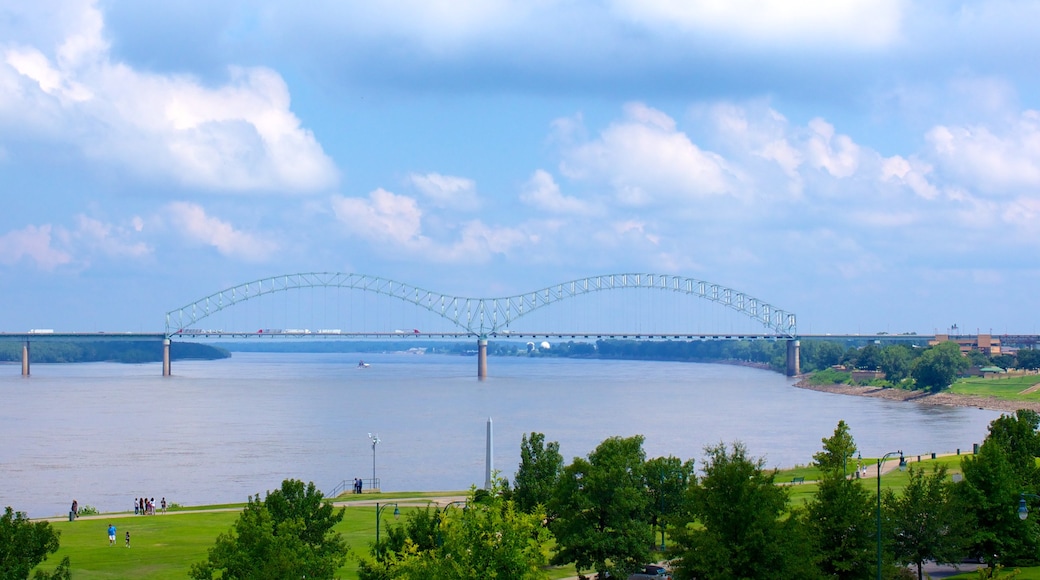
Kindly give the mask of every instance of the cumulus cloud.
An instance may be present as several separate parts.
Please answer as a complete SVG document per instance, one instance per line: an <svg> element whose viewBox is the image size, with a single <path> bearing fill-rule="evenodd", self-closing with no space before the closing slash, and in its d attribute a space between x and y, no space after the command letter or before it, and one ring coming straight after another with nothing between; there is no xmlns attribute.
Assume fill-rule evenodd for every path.
<svg viewBox="0 0 1040 580"><path fill-rule="evenodd" d="M537 235L526 232L520 228L488 226L479 220L472 220L458 224L458 233L453 239L441 240L423 233L424 213L416 199L381 189L369 193L368 199L340 196L334 196L331 201L333 212L348 234L366 240L385 253L389 248L397 258L417 257L438 262L483 262L495 255L507 254L512 250L525 244L537 241Z"/></svg>
<svg viewBox="0 0 1040 580"><path fill-rule="evenodd" d="M50 224L40 226L30 225L20 230L10 231L0 237L0 263L7 265L13 265L24 259L32 260L39 269L49 271L66 264L72 263L72 256L67 252L52 246L52 228Z"/></svg>
<svg viewBox="0 0 1040 580"><path fill-rule="evenodd" d="M126 227L106 222L80 214L75 219L76 224L74 229L52 224L32 225L0 235L0 264L14 265L24 260L30 261L40 270L51 271L64 266L72 266L81 269L87 267L95 257L139 259L150 255L153 249L144 242L132 239L139 232Z"/></svg>
<svg viewBox="0 0 1040 580"><path fill-rule="evenodd" d="M476 183L471 179L434 173L422 174L411 173L408 177L408 181L418 190L440 207L468 210L473 210L479 207L479 200L477 196Z"/></svg>
<svg viewBox="0 0 1040 580"><path fill-rule="evenodd" d="M982 124L965 126L939 125L928 132L927 138L931 148L931 154L942 164L945 171L963 180L965 185L979 189L989 194L1010 194L1023 187L1035 188L1040 185L1040 112L1027 109L1003 127L993 127Z"/></svg>
<svg viewBox="0 0 1040 580"><path fill-rule="evenodd" d="M327 189L338 181L337 171L313 135L291 111L288 87L276 72L262 67L231 67L226 82L213 88L189 76L142 72L113 59L103 33L103 18L96 5L79 6L80 18L71 20L59 46L38 46L25 43L0 44L4 65L0 70L0 123L28 128L47 138L58 139L79 148L91 158L119 165L154 178L171 178L185 184L217 191L304 192Z"/></svg>
<svg viewBox="0 0 1040 580"><path fill-rule="evenodd" d="M675 121L669 116L642 103L631 103L625 106L625 119L611 124L594 140L578 144L564 151L561 172L571 179L596 182L607 182L614 188L617 199L626 205L643 206L674 199L688 199L733 193L735 177L732 169L720 155L700 148L684 133L676 129Z"/></svg>
<svg viewBox="0 0 1040 580"><path fill-rule="evenodd" d="M173 202L164 206L163 213L169 225L188 241L214 247L221 255L253 262L262 261L270 257L278 248L278 244L266 237L252 234L234 228L230 223L208 215L202 206L186 202Z"/></svg>
<svg viewBox="0 0 1040 580"><path fill-rule="evenodd" d="M815 167L824 169L834 177L842 178L851 176L858 168L860 157L860 149L848 135L836 135L834 126L819 117L810 121L809 128L812 132L807 148L808 160Z"/></svg>
<svg viewBox="0 0 1040 580"><path fill-rule="evenodd" d="M577 198L563 195L558 185L551 174L543 170L537 170L524 187L520 195L521 201L535 208L551 213L559 214L590 215L598 211L590 204Z"/></svg>

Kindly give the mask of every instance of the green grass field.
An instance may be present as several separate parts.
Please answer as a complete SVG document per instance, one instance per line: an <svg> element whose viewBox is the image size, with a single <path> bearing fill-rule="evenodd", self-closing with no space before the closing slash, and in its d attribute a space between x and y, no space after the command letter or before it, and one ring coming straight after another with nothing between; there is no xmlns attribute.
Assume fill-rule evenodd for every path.
<svg viewBox="0 0 1040 580"><path fill-rule="evenodd" d="M949 392L956 394L984 396L990 396L1008 400L1040 402L1040 389L1031 393L1022 394L1022 392L1040 383L1040 375L1027 375L984 379L980 377L967 378L958 380L950 387Z"/></svg>
<svg viewBox="0 0 1040 580"><path fill-rule="evenodd" d="M157 580L186 578L193 563L203 560L219 534L230 529L244 504L179 509L165 515L139 516L122 513L96 519L81 518L74 522L62 521L51 524L61 533L59 551L39 568L51 571L64 556L69 556L74 580L144 578ZM375 506L347 506L344 519L335 529L342 534L353 552L366 553L375 538ZM392 501L401 499L465 495L466 492L414 493L370 494L341 498L350 501ZM357 562L351 558L340 572L341 579L357 579ZM574 575L573 566L548 569L551 578L561 578ZM107 529L110 522L117 526L116 546L109 547ZM394 521L389 510L382 513L384 524ZM125 531L131 532L131 548L125 548ZM220 509L235 508L231 511L193 511L197 509ZM401 512L419 508L401 505Z"/></svg>

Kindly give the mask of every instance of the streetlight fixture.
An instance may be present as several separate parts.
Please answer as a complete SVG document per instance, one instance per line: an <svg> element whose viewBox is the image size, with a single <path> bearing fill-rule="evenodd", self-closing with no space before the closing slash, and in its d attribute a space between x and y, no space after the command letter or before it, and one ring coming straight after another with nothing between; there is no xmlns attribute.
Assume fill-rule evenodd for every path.
<svg viewBox="0 0 1040 580"><path fill-rule="evenodd" d="M1022 492L1021 491L1020 496L1019 504L1017 512L1020 520L1026 520L1028 516L1028 509L1026 501L1026 497L1028 497L1036 499L1040 499L1040 496L1033 494Z"/></svg>
<svg viewBox="0 0 1040 580"><path fill-rule="evenodd" d="M379 546L380 528L381 512L392 505L394 508L393 514L396 520L400 515L400 511L397 503L388 503L381 506L377 501L376 506L376 557L379 558L380 554L380 544Z"/></svg>
<svg viewBox="0 0 1040 580"><path fill-rule="evenodd" d="M372 460L373 464L372 473L372 480L370 486L373 491L376 489L376 447L380 440L377 434L368 433L368 437L370 438L372 447Z"/></svg>
<svg viewBox="0 0 1040 580"><path fill-rule="evenodd" d="M883 464L890 456L899 455L899 467L900 471L904 471L907 465L902 450L890 452L878 459L877 466L877 580L882 580L882 546L881 523L881 469Z"/></svg>

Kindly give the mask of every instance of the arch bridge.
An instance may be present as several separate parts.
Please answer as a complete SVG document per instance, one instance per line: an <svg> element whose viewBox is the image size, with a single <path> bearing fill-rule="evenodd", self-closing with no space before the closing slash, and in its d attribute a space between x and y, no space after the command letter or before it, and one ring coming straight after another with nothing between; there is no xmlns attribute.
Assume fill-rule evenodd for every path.
<svg viewBox="0 0 1040 580"><path fill-rule="evenodd" d="M163 370L164 375L170 375L169 347L172 336L188 334L243 334L239 333L213 333L197 330L201 321L216 313L261 296L308 288L335 288L377 294L410 303L450 322L459 331L453 336L477 338L478 344L478 377L485 378L487 373L486 349L489 336L513 336L508 328L515 321L534 312L563 301L595 293L629 289L671 292L693 299L705 300L737 312L761 324L765 332L754 337L788 340L788 374L798 374L798 343L795 339L797 329L795 315L742 292L704 280L667 274L627 273L597 275L563 282L537 290L511 296L488 298L453 296L387 278L359 273L312 272L280 275L256 280L221 290L166 313ZM584 333L537 332L524 334L555 335L589 335ZM671 338L660 333L643 333L649 337ZM597 337L616 336L608 333L596 333Z"/></svg>

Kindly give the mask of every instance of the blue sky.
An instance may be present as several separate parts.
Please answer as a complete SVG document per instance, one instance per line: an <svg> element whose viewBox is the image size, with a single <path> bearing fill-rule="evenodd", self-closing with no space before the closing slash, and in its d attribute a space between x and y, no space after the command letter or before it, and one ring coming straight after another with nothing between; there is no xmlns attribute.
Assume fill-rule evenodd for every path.
<svg viewBox="0 0 1040 580"><path fill-rule="evenodd" d="M593 274L628 272L681 274L735 288L798 315L801 333L962 330L1040 333L1033 311L1040 279L1040 94L1038 65L1040 2L705 0L422 0L281 2L10 1L0 2L0 281L0 329L162 330L162 313L223 288L267 276L304 271L364 272L468 297L510 295Z"/></svg>

